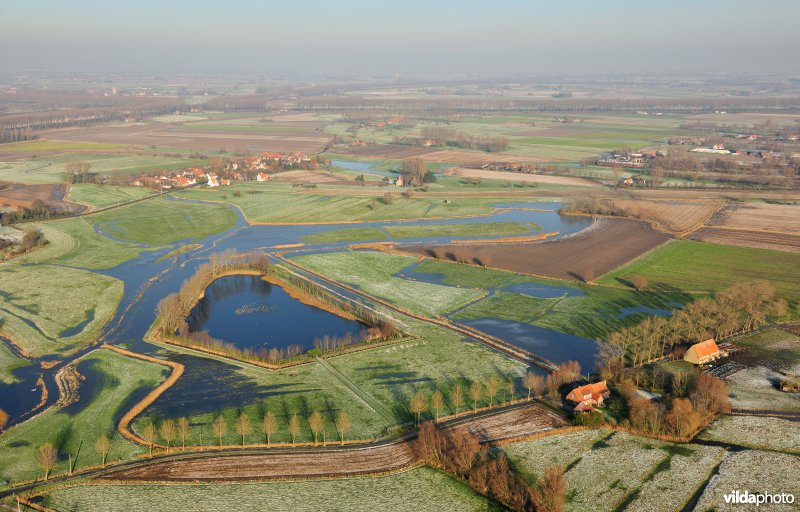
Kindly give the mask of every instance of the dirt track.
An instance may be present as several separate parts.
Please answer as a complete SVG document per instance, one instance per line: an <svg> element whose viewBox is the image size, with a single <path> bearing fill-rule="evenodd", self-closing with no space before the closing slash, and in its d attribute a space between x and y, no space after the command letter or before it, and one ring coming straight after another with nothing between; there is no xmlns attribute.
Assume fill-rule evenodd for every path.
<svg viewBox="0 0 800 512"><path fill-rule="evenodd" d="M354 448L338 448L334 446L321 450L286 450L253 454L205 456L190 459L161 462L108 474L101 478L106 480L145 481L225 481L294 478L343 477L367 474L385 473L403 469L418 463L414 448L415 440ZM472 431L485 441L503 440L512 437L521 437L566 426L566 422L554 413L535 403L491 415L463 421L445 428Z"/></svg>
<svg viewBox="0 0 800 512"><path fill-rule="evenodd" d="M400 246L401 251L448 260L465 260L471 263L515 272L562 279L582 279L589 270L595 279L668 240L670 236L653 230L646 222L624 219L604 219L597 220L593 226L572 236L551 241L513 244L484 244L464 246L445 245L435 246Z"/></svg>

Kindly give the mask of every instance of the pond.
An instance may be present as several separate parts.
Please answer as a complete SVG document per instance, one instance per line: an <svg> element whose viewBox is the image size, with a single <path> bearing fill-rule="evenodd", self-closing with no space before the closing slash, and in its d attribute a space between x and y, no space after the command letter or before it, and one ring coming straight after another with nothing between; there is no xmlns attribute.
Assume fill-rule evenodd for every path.
<svg viewBox="0 0 800 512"><path fill-rule="evenodd" d="M233 344L239 349L284 348L290 345L300 345L303 350L314 349L314 339L326 336L341 338L348 334L357 339L367 326L357 321L348 320L331 313L303 303L292 297L280 287L267 282L258 276L248 275L225 276L213 282L206 290L206 294L191 311L187 321L191 332L206 331L214 338Z"/></svg>

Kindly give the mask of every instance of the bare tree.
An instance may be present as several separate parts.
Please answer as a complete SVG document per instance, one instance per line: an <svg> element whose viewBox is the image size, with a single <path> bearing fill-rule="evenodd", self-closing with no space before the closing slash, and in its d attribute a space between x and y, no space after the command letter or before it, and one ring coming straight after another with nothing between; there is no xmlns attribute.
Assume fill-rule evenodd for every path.
<svg viewBox="0 0 800 512"><path fill-rule="evenodd" d="M39 465L45 472L44 480L48 480L50 472L57 462L58 456L58 452L51 443L46 443L39 447L37 454L37 461Z"/></svg>
<svg viewBox="0 0 800 512"><path fill-rule="evenodd" d="M111 442L109 438L104 434L99 437L95 443L95 449L97 453L101 455L102 461L102 467L104 468L106 464L106 459L108 454L110 450Z"/></svg>
<svg viewBox="0 0 800 512"><path fill-rule="evenodd" d="M421 413L428 409L427 398L424 393L420 392L416 392L413 396L410 402L410 410L415 416L415 426L418 425Z"/></svg>
<svg viewBox="0 0 800 512"><path fill-rule="evenodd" d="M458 414L460 407L464 405L464 395L463 390L460 383L456 383L456 384L450 394L450 399Z"/></svg>
<svg viewBox="0 0 800 512"><path fill-rule="evenodd" d="M274 414L269 410L264 416L262 423L262 432L265 434L268 447L271 443L271 437L277 430L277 420Z"/></svg>
<svg viewBox="0 0 800 512"><path fill-rule="evenodd" d="M9 419L9 415L2 409L0 409L0 432L3 432L4 429L7 424Z"/></svg>
<svg viewBox="0 0 800 512"><path fill-rule="evenodd" d="M222 439L227 432L227 424L224 416L220 414L215 420L213 424L213 429L215 434L218 439L218 443L221 448L222 444Z"/></svg>
<svg viewBox="0 0 800 512"><path fill-rule="evenodd" d="M151 458L153 454L153 445L155 440L156 434L156 427L152 422L148 422L144 427L142 432L142 436L144 440L148 443L149 449L149 454Z"/></svg>
<svg viewBox="0 0 800 512"><path fill-rule="evenodd" d="M300 422L299 418L296 413L291 416L288 427L288 430L292 439L292 443L294 446L296 439L299 435L301 431Z"/></svg>
<svg viewBox="0 0 800 512"><path fill-rule="evenodd" d="M350 417L346 411L341 411L335 420L335 424L340 436L340 440L341 444L344 444L345 434L349 430L351 423Z"/></svg>
<svg viewBox="0 0 800 512"><path fill-rule="evenodd" d="M537 512L563 512L564 506L566 499L566 483L564 475L564 469L559 466L547 467L538 481L538 488L533 490L531 497L534 503Z"/></svg>
<svg viewBox="0 0 800 512"><path fill-rule="evenodd" d="M186 440L189 434L189 429L190 425L189 421L187 417L181 417L178 421L178 429L180 433L182 442L182 449L185 450L186 444Z"/></svg>
<svg viewBox="0 0 800 512"><path fill-rule="evenodd" d="M324 419L321 413L315 410L308 419L309 425L313 435L314 439L314 445L316 446L318 442L318 437L319 433L323 430L324 426Z"/></svg>
<svg viewBox="0 0 800 512"><path fill-rule="evenodd" d="M476 410L478 401L482 398L483 394L483 386L478 381L474 381L470 384L469 391L469 395L473 402L473 410Z"/></svg>
<svg viewBox="0 0 800 512"><path fill-rule="evenodd" d="M544 386L544 380L542 376L535 373L531 371L528 371L523 378L523 384L528 392L528 398L530 398L533 391L536 395L540 394Z"/></svg>
<svg viewBox="0 0 800 512"><path fill-rule="evenodd" d="M515 383L513 378L511 378L507 383L507 387L509 395L508 394L509 398L508 397L507 401L511 401L514 400L515 396L516 388Z"/></svg>
<svg viewBox="0 0 800 512"><path fill-rule="evenodd" d="M486 389L486 394L490 401L490 407L492 407L494 398L497 394L499 390L500 384L496 377L492 376L487 380Z"/></svg>
<svg viewBox="0 0 800 512"><path fill-rule="evenodd" d="M648 283L647 278L641 275L638 275L633 278L632 282L634 286L634 288L638 291L644 290L648 285Z"/></svg>
<svg viewBox="0 0 800 512"><path fill-rule="evenodd" d="M435 412L435 417L438 422L438 420L440 415L440 411L444 404L444 398L442 394L439 390L435 390L431 396L431 406Z"/></svg>
<svg viewBox="0 0 800 512"><path fill-rule="evenodd" d="M245 443L245 436L251 432L251 425L250 421L249 416L246 412L242 411L236 420L236 427L237 433L241 434L242 443L243 447Z"/></svg>
<svg viewBox="0 0 800 512"><path fill-rule="evenodd" d="M166 441L167 447L167 452L169 452L170 447L171 443L174 439L176 434L176 427L174 422L172 419L168 419L163 421L160 428L160 433L162 438Z"/></svg>

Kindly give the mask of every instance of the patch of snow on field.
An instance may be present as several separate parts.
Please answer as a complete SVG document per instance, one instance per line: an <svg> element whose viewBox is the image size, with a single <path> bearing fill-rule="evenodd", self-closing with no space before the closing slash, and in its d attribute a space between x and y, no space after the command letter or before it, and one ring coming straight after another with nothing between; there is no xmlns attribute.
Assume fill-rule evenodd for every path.
<svg viewBox="0 0 800 512"><path fill-rule="evenodd" d="M773 383L777 383L781 379L781 374L763 366L759 366L746 369L736 373L727 379L730 390L731 399L733 407L740 409L755 410L790 411L800 411L800 393L789 393L778 390Z"/></svg>

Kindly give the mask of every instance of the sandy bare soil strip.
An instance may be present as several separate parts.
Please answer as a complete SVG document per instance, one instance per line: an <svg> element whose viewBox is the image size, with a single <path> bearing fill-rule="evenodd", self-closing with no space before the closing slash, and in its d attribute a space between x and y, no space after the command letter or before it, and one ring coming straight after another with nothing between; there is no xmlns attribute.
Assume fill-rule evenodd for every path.
<svg viewBox="0 0 800 512"><path fill-rule="evenodd" d="M780 251L800 253L800 235L794 235L779 233L761 232L709 227L704 227L691 235L691 239L708 242L730 245L776 250Z"/></svg>
<svg viewBox="0 0 800 512"><path fill-rule="evenodd" d="M440 259L471 262L475 264L516 272L561 279L582 279L588 271L596 278L667 241L671 237L653 229L645 222L635 220L602 218L595 221L594 225L574 235L550 241L513 244L491 244L460 246L449 245L429 246L400 246L402 251Z"/></svg>
<svg viewBox="0 0 800 512"><path fill-rule="evenodd" d="M516 182L557 184L564 185L594 187L604 187L600 183L592 180L576 177L530 174L479 169L471 169L458 167L446 171L447 175L471 178L476 178Z"/></svg>
<svg viewBox="0 0 800 512"><path fill-rule="evenodd" d="M354 448L333 448L315 451L305 450L273 452L260 454L220 455L162 462L109 474L102 479L134 481L224 481L294 478L345 477L366 474L384 473L403 469L416 464L417 458L414 449L414 441L405 441L396 443ZM498 440L528 435L563 427L568 424L560 417L536 403L489 416L465 421L447 428L474 432L486 441Z"/></svg>
<svg viewBox="0 0 800 512"><path fill-rule="evenodd" d="M709 220L708 226L723 227L732 229L775 232L800 235L800 206L792 205L757 203L755 204L730 204L721 210Z"/></svg>

